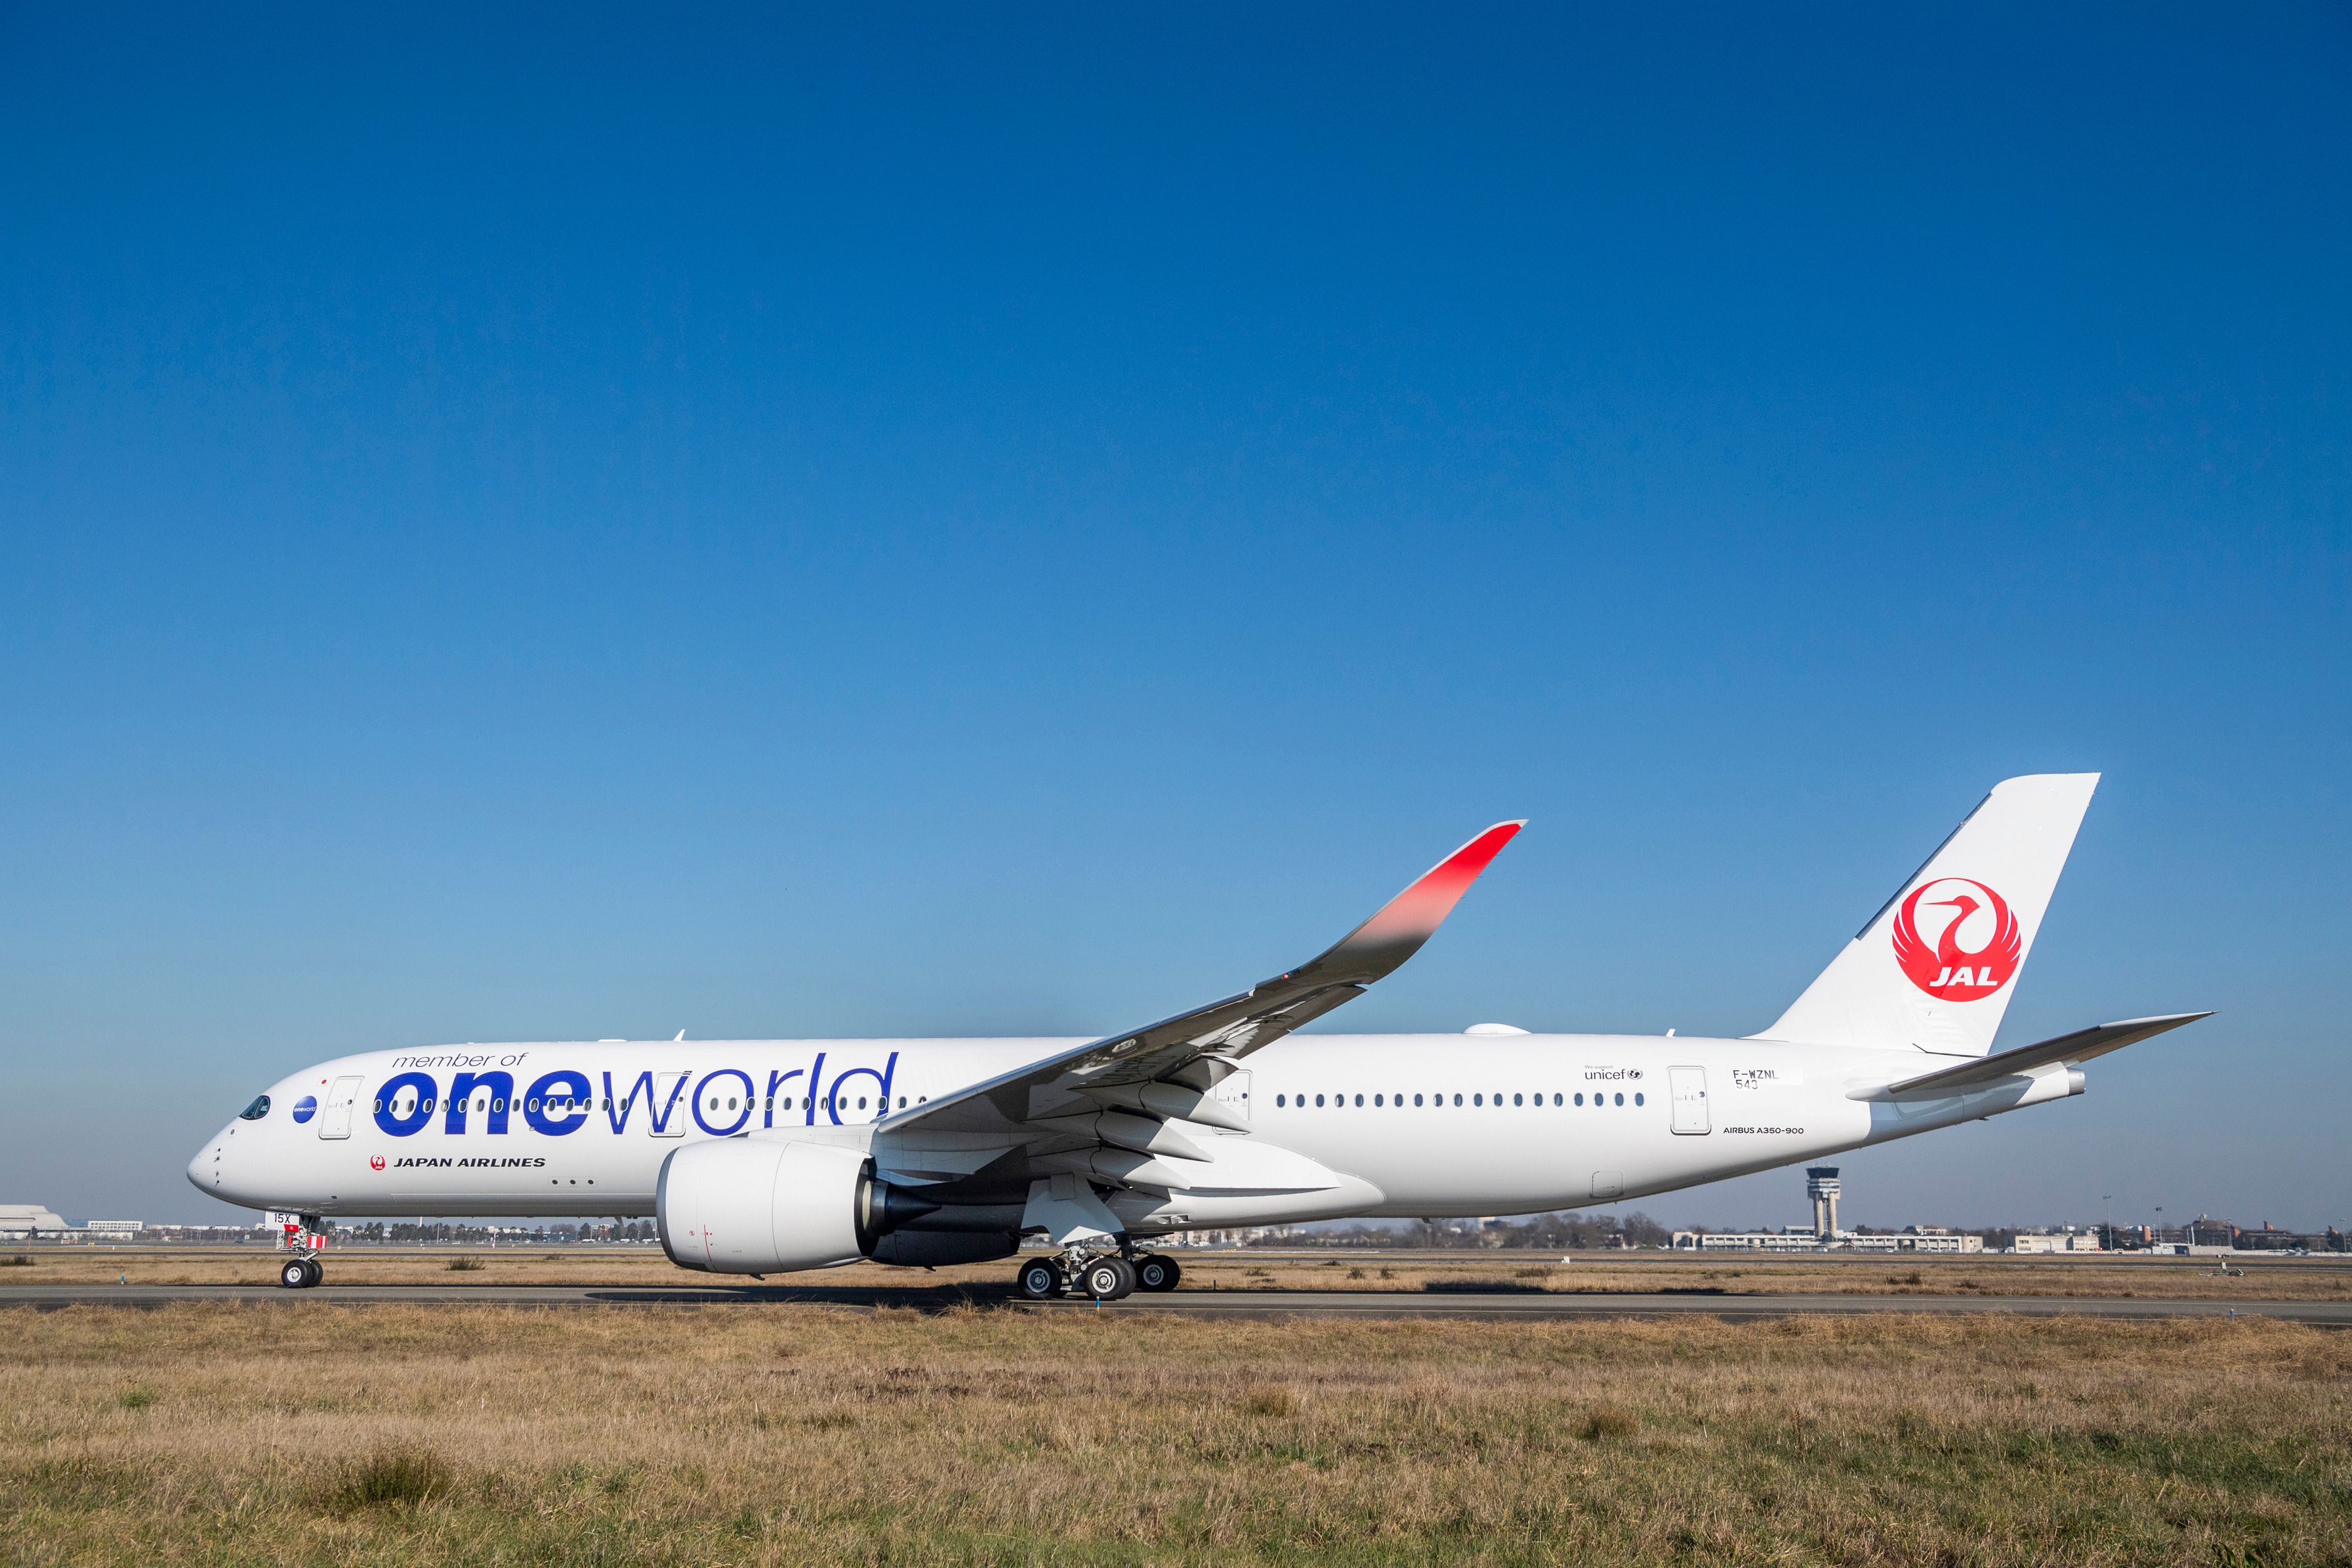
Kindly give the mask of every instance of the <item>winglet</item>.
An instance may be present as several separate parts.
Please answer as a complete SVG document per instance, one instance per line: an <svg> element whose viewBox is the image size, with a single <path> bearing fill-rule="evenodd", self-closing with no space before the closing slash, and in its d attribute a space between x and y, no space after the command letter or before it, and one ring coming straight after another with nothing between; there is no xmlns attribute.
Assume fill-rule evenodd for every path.
<svg viewBox="0 0 2352 1568"><path fill-rule="evenodd" d="M1489 826L1422 876L1308 967L1344 971L1349 978L1375 981L1402 964L1434 933L1472 884L1526 823L1524 818Z"/></svg>

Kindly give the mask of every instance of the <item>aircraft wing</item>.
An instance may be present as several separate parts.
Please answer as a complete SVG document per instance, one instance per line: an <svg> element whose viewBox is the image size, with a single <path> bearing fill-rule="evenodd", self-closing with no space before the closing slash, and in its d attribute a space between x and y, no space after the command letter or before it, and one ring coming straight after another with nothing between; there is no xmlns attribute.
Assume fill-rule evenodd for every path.
<svg viewBox="0 0 2352 1568"><path fill-rule="evenodd" d="M1347 936L1315 959L1241 993L1129 1032L1108 1037L887 1118L875 1125L877 1153L892 1146L940 1148L943 1140L979 1151L1041 1142L1095 1144L1098 1137L1069 1120L1117 1106L1139 1113L1127 1121L1172 1115L1216 1125L1246 1126L1208 1094L1238 1059L1349 1000L1402 964L1423 944L1523 822L1491 826L1432 868ZM1129 1127L1124 1136L1131 1148L1139 1133ZM1185 1143L1177 1134L1163 1146Z"/></svg>
<svg viewBox="0 0 2352 1568"><path fill-rule="evenodd" d="M2047 1065L2084 1061L2211 1016L2208 1011L2132 1019L2101 1025L1978 1058L1892 1084L1866 1094L1869 1099L1912 1099L1958 1093Z"/></svg>

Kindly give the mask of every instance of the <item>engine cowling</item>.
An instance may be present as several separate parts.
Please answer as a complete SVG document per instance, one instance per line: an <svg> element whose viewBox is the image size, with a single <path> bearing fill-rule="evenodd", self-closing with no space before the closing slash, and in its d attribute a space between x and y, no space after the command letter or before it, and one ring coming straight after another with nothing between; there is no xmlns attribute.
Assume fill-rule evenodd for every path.
<svg viewBox="0 0 2352 1568"><path fill-rule="evenodd" d="M898 1226L938 1206L876 1178L872 1161L858 1150L821 1143L724 1139L682 1145L664 1160L656 1192L657 1231L666 1253L677 1266L707 1272L761 1274L834 1266L873 1255L877 1243Z"/></svg>
<svg viewBox="0 0 2352 1568"><path fill-rule="evenodd" d="M936 1268L992 1261L1013 1256L1019 1250L1019 1234L1012 1231L959 1232L911 1228L898 1230L879 1238L871 1256L873 1261L905 1267Z"/></svg>

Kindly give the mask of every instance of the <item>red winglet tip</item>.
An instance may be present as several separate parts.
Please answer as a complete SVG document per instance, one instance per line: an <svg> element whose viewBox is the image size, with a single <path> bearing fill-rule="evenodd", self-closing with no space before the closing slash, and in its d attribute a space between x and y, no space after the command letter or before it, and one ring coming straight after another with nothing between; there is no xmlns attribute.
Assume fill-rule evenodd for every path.
<svg viewBox="0 0 2352 1568"><path fill-rule="evenodd" d="M1351 940L1409 937L1421 941L1435 931L1468 889L1525 823L1503 822L1486 829L1418 879L1356 931Z"/></svg>
<svg viewBox="0 0 2352 1568"><path fill-rule="evenodd" d="M1496 824L1480 833L1440 866L1437 870L1456 868L1470 869L1474 875L1484 868L1527 823L1522 819Z"/></svg>

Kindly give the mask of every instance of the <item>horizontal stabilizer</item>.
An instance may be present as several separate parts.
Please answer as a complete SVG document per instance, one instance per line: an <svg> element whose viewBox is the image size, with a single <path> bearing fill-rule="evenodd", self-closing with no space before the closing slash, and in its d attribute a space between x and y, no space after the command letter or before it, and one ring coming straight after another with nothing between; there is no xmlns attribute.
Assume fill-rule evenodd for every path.
<svg viewBox="0 0 2352 1568"><path fill-rule="evenodd" d="M2105 1024L1963 1063L1885 1087L1856 1097L1871 1099L1910 1099L1955 1094L2053 1064L2085 1061L2211 1016L2208 1011L2140 1018Z"/></svg>

